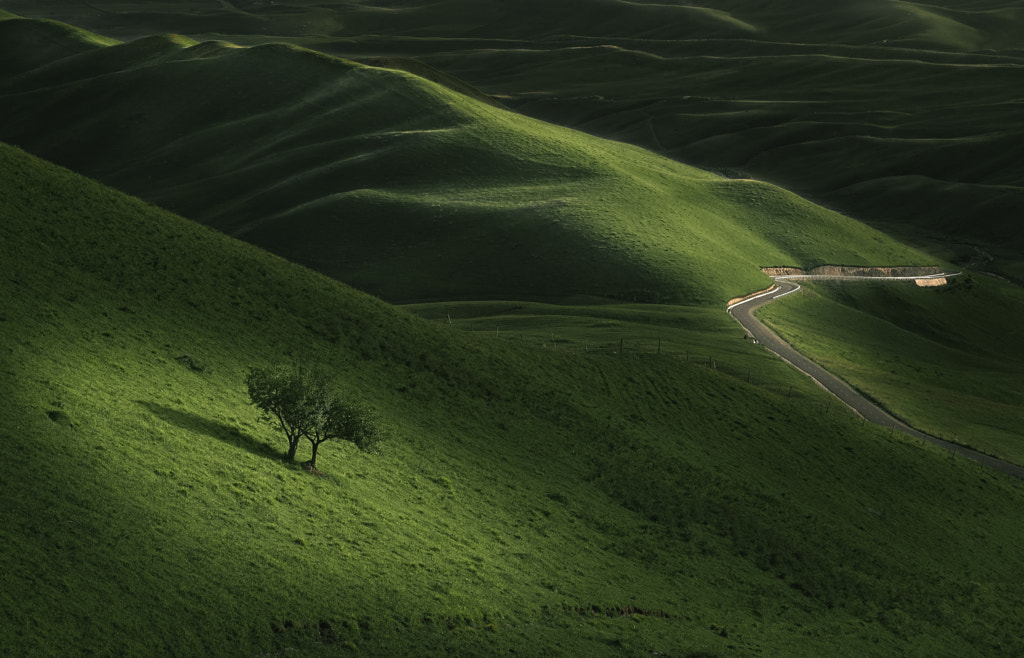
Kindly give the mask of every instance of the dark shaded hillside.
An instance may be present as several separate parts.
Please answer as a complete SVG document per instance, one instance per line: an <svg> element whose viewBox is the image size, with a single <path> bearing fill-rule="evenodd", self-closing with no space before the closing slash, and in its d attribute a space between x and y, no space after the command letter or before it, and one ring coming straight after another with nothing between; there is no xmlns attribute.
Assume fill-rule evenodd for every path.
<svg viewBox="0 0 1024 658"><path fill-rule="evenodd" d="M1024 87L1024 59L1021 55L1024 13L1012 3L948 3L949 9L898 3L856 3L852 6L797 3L713 3L761 29L744 38L691 39L683 30L672 40L652 40L621 32L536 45L529 49L494 49L421 55L425 60L483 87L520 111L558 123L635 143L690 163L729 173L769 180L906 238L926 241L951 254L971 255L971 250L954 247L960 241L996 247L1000 257L1014 260L1024 247L1024 227L1016 210L1024 206L1020 88ZM1003 262L1005 272L1022 279L1024 268Z"/></svg>
<svg viewBox="0 0 1024 658"><path fill-rule="evenodd" d="M0 79L0 135L35 153L393 301L469 298L561 299L582 296L629 300L716 304L764 285L761 265L926 264L930 259L862 225L762 182L728 180L639 149L526 118L403 71L371 67L281 43L242 48L220 41L198 43L179 36L154 36L119 45L82 44L77 32L55 23L0 20L0 38L45 32L51 42L70 42L48 62ZM25 39L5 39L0 61L27 62Z"/></svg>
<svg viewBox="0 0 1024 658"><path fill-rule="evenodd" d="M531 0L509 3L498 0L444 1L328 0L315 4L305 0L282 0L272 3L255 0L188 0L158 7L145 3L97 1L87 4L57 0L42 7L26 0L6 0L4 5L20 15L52 14L92 29L106 29L111 36L129 37L166 30L168 22L177 21L183 31L198 33L271 34L287 37L327 36L336 38L404 36L420 39L497 39L541 41L564 36L645 38L653 41L704 38L744 38L765 41L817 44L886 45L932 50L961 51L1024 49L1024 39L1017 28L1024 14L1014 1L1004 0L939 0L927 4L870 0L828 6L809 0L786 0L771 3L755 0L707 0L683 3L652 3L621 0L568 0L558 3Z"/></svg>
<svg viewBox="0 0 1024 658"><path fill-rule="evenodd" d="M232 39L247 44L278 38L348 57L414 56L485 90L525 114L642 146L703 167L772 181L906 238L923 240L942 256L973 258L973 243L996 256L987 266L1024 280L1024 232L1015 210L1024 207L1020 89L1024 86L1024 11L1017 2L942 0L925 4L876 0L826 4L808 1L707 0L686 5L594 0L555 2L334 2L222 3L211 0L176 4L173 11L154 12L149 5L96 2L91 4L8 2L11 10L66 19L113 36L135 36L168 31Z"/></svg>

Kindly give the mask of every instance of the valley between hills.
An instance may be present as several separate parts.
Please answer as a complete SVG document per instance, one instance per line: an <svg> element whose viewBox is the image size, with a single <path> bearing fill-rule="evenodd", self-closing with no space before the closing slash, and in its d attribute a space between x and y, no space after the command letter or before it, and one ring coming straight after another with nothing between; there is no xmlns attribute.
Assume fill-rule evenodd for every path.
<svg viewBox="0 0 1024 658"><path fill-rule="evenodd" d="M725 306L799 268L920 268L962 273L933 288L904 281L809 279L755 315L787 343L906 427L1019 470L1024 462L1024 319L1019 106L1023 13L1007 1L869 2L829 10L804 0L645 4L615 0L541 2L53 2L0 4L0 433L4 446L0 654L293 655L1011 655L1024 649L1022 482L902 431L873 426L736 326ZM245 398L247 369L275 363L318 366L342 396L372 406L386 419L388 439L378 453L331 441L320 452L321 478L283 458L283 438Z"/></svg>

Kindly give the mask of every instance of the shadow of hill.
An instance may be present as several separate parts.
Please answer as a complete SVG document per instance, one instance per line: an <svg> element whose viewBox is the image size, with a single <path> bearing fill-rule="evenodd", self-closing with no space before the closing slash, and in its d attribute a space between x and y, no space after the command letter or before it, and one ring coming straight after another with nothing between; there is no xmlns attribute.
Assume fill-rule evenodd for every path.
<svg viewBox="0 0 1024 658"><path fill-rule="evenodd" d="M265 443L254 438L242 432L237 428L227 424L213 421L193 413L146 401L135 401L140 405L162 420L185 430L206 435L259 456L275 459L280 459L284 458L284 453L276 450Z"/></svg>

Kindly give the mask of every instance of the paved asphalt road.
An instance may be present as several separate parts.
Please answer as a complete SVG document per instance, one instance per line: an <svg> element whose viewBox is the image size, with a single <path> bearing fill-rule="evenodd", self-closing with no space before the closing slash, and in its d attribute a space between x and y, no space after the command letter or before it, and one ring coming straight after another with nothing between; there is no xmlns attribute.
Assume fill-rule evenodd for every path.
<svg viewBox="0 0 1024 658"><path fill-rule="evenodd" d="M809 376L864 418L883 427L895 429L973 460L996 470L1024 479L1024 467L1019 466L931 436L910 427L890 415L858 393L845 383L796 351L752 315L756 308L799 290L800 286L788 278L778 278L771 290L730 306L727 311L760 343L789 363Z"/></svg>

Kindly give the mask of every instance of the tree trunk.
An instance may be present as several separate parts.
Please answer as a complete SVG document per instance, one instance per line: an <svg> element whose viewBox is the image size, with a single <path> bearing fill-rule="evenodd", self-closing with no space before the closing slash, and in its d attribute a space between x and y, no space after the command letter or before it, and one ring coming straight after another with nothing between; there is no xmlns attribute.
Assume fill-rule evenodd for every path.
<svg viewBox="0 0 1024 658"><path fill-rule="evenodd" d="M289 437L289 448L287 454L287 460L294 461L297 450L299 443L299 439L297 438L293 440Z"/></svg>
<svg viewBox="0 0 1024 658"><path fill-rule="evenodd" d="M312 448L312 455L309 464L312 469L316 468L317 451L320 444L319 442L311 442Z"/></svg>

